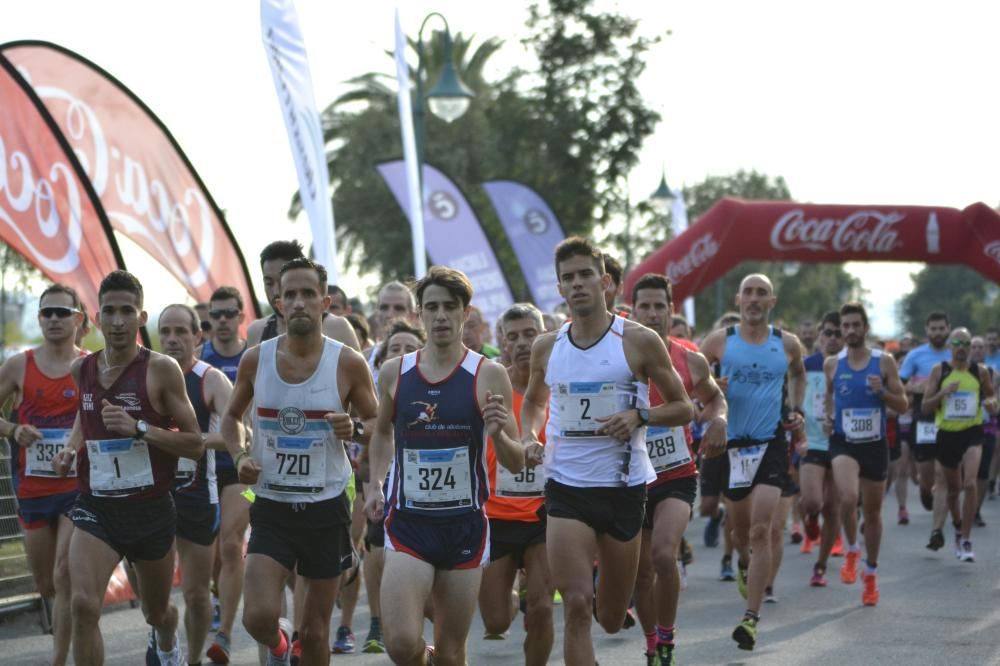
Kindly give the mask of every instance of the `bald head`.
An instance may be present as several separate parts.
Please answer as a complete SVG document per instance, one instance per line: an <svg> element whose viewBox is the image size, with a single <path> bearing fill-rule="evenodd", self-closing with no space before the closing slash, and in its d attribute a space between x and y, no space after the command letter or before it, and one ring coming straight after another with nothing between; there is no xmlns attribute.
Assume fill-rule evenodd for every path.
<svg viewBox="0 0 1000 666"><path fill-rule="evenodd" d="M758 273L746 275L741 282L739 291L742 293L747 286L755 287L763 285L767 289L770 294L774 293L773 285L770 279L765 275Z"/></svg>

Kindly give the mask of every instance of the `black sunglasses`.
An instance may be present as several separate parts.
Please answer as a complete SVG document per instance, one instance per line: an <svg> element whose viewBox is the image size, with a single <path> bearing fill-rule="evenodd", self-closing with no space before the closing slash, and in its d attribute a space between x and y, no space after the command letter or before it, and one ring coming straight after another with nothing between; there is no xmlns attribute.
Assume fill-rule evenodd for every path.
<svg viewBox="0 0 1000 666"><path fill-rule="evenodd" d="M38 309L39 316L46 319L50 318L54 315L58 318L63 319L82 312L80 310L64 306L49 306Z"/></svg>
<svg viewBox="0 0 1000 666"><path fill-rule="evenodd" d="M240 314L240 310L237 308L230 308L226 309L215 309L209 311L209 316L213 319L220 319L224 317L228 319L234 319Z"/></svg>
<svg viewBox="0 0 1000 666"><path fill-rule="evenodd" d="M840 330L832 329L826 329L821 332L826 337L842 337L842 333Z"/></svg>

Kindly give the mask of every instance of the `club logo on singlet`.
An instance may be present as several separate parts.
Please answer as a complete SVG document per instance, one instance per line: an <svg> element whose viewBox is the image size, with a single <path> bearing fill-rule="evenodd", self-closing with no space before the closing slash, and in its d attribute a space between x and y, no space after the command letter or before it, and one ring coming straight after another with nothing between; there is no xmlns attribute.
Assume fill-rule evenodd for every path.
<svg viewBox="0 0 1000 666"><path fill-rule="evenodd" d="M66 388L63 392L63 397L66 399L70 399L74 398L76 394L76 390L73 388Z"/></svg>
<svg viewBox="0 0 1000 666"><path fill-rule="evenodd" d="M293 407L286 407L281 410L278 415L278 422L281 430L289 434L296 434L304 430L306 422L305 414L297 408Z"/></svg>
<svg viewBox="0 0 1000 666"><path fill-rule="evenodd" d="M81 396L81 406L82 410L87 411L93 411L94 407L93 394L91 393L83 393Z"/></svg>
<svg viewBox="0 0 1000 666"><path fill-rule="evenodd" d="M419 407L419 413L416 419L408 423L408 427L413 427L422 424L429 424L437 420L437 413L438 403L430 403L419 401L412 401L410 405Z"/></svg>

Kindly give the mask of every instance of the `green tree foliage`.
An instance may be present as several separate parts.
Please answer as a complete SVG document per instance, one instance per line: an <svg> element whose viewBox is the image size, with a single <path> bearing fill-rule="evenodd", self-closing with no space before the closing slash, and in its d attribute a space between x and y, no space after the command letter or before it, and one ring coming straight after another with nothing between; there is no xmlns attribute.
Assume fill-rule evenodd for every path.
<svg viewBox="0 0 1000 666"><path fill-rule="evenodd" d="M8 321L7 311L11 293L17 291L23 291L32 279L41 279L42 275L27 259L8 245L0 241L0 351L8 345L23 342L24 338L17 321Z"/></svg>
<svg viewBox="0 0 1000 666"><path fill-rule="evenodd" d="M537 56L537 67L515 70L496 82L488 80L484 67L502 43L494 38L477 44L456 33L453 46L459 76L476 93L468 112L450 125L427 113L424 160L446 172L466 194L499 258L517 299L527 296L519 266L480 183L492 179L513 179L531 186L547 200L567 233L586 234L624 209L624 175L636 164L640 147L660 117L646 107L636 86L650 41L636 35L637 21L591 9L592 0L554 0L545 8L532 6L524 45ZM402 153L393 76L367 72L351 80L355 88L329 105L323 114L339 241L351 265L375 271L384 279L403 278L413 275L409 223L374 168L380 162L399 158ZM437 32L425 45L425 91L436 81L442 62L443 36ZM289 213L294 217L300 209L296 198Z"/></svg>
<svg viewBox="0 0 1000 666"><path fill-rule="evenodd" d="M957 265L928 265L911 276L915 288L902 299L901 308L905 329L920 337L924 333L926 317L931 311L941 311L947 314L953 327L966 326L975 334L983 334L988 327L1000 325L1000 303L997 286L972 269Z"/></svg>

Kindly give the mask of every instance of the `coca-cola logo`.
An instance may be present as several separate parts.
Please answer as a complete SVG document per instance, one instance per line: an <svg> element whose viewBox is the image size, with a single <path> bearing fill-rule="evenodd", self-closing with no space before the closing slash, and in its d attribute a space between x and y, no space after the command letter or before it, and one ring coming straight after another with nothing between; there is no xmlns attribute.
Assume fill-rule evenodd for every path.
<svg viewBox="0 0 1000 666"><path fill-rule="evenodd" d="M196 290L206 283L214 255L213 212L198 185L176 171L187 171L183 164L172 164L170 157L175 151L164 141L140 142L132 131L115 129L114 135L136 140L134 144L120 145L112 143L98 115L91 106L67 90L51 85L32 82L34 89L58 123L100 199L113 226L149 252L187 286ZM31 82L30 75L21 67L21 74Z"/></svg>
<svg viewBox="0 0 1000 666"><path fill-rule="evenodd" d="M807 218L803 209L793 209L784 214L773 227L770 237L771 246L777 250L807 249L817 251L888 253L903 246L893 226L904 218L904 214L896 212L887 213L871 210L857 211L842 219L832 218Z"/></svg>
<svg viewBox="0 0 1000 666"><path fill-rule="evenodd" d="M993 241L985 245L983 249L986 256L992 259L1000 265L1000 240L997 241Z"/></svg>
<svg viewBox="0 0 1000 666"><path fill-rule="evenodd" d="M665 268L665 273L672 283L678 283L686 276L705 263L718 252L719 247L710 232L693 242L687 254L676 262L668 262Z"/></svg>

